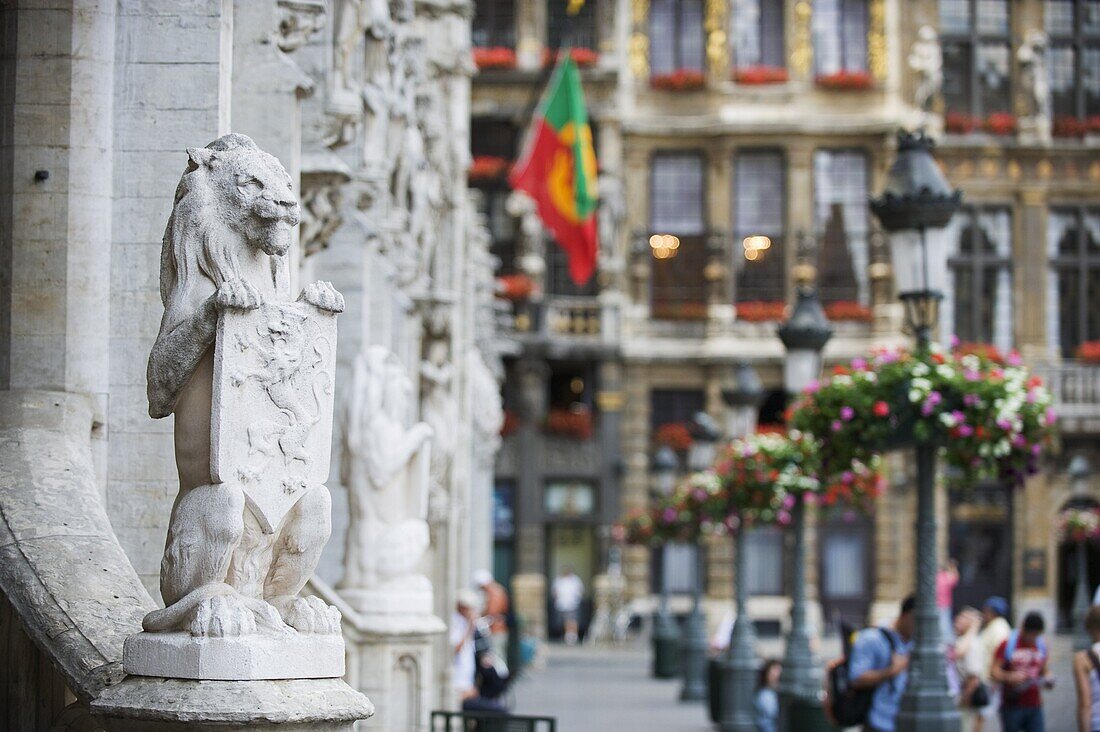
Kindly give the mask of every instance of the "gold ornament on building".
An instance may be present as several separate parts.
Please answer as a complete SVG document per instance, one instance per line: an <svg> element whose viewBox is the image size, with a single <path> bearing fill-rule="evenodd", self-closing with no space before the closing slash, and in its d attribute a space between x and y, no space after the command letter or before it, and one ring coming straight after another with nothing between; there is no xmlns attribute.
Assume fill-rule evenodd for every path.
<svg viewBox="0 0 1100 732"><path fill-rule="evenodd" d="M1007 166L1007 172L1009 177L1013 180L1019 180L1022 175L1022 170L1018 162L1012 159Z"/></svg>
<svg viewBox="0 0 1100 732"><path fill-rule="evenodd" d="M726 17L727 0L706 0L705 9L704 27L706 34L706 54L709 71L713 80L724 80L728 75L729 68L728 37L725 30L727 22Z"/></svg>
<svg viewBox="0 0 1100 732"><path fill-rule="evenodd" d="M790 67L793 73L797 76L805 77L809 75L812 67L813 55L811 20L812 20L812 8L809 2L802 0L795 5L794 14L794 37L793 46L790 56Z"/></svg>
<svg viewBox="0 0 1100 732"><path fill-rule="evenodd" d="M999 172L999 164L997 160L990 158L986 158L982 160L980 170L983 177L992 179L997 177Z"/></svg>
<svg viewBox="0 0 1100 732"><path fill-rule="evenodd" d="M1100 182L1100 162L1094 162L1090 164L1088 176L1090 180L1096 182Z"/></svg>
<svg viewBox="0 0 1100 732"><path fill-rule="evenodd" d="M884 81L887 76L887 62L885 17L886 13L885 0L870 0L868 12L869 21L867 39L868 67L873 77L878 81Z"/></svg>
<svg viewBox="0 0 1100 732"><path fill-rule="evenodd" d="M629 63L632 73L636 79L643 80L648 79L649 73L649 53L648 22L649 0L631 0L631 12L633 31L630 42L629 55Z"/></svg>
<svg viewBox="0 0 1100 732"><path fill-rule="evenodd" d="M1040 160L1036 167L1036 171L1039 178L1043 180L1049 180L1053 175L1054 170L1052 163L1048 160Z"/></svg>

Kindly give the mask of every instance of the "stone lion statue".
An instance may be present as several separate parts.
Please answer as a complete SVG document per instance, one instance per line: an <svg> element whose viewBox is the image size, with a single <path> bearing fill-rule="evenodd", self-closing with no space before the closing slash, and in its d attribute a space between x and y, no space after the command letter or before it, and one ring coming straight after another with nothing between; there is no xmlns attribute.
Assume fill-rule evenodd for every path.
<svg viewBox="0 0 1100 732"><path fill-rule="evenodd" d="M313 570L330 533L330 497L325 485L310 486L271 535L262 531L237 484L214 482L211 475L211 418L215 335L220 312L232 309L249 310L268 302L291 300L287 253L301 212L290 177L276 158L260 150L248 136L230 133L201 148L188 148L189 163L178 185L162 245L160 290L165 311L147 364L149 413L154 419L174 415L175 454L180 484L173 508L161 570L161 592L167 608L149 613L142 623L146 631L187 630L195 636L231 636L266 631L338 632L339 613L315 598L296 597ZM343 297L327 283L319 282L306 286L299 299L333 314L344 309Z"/></svg>

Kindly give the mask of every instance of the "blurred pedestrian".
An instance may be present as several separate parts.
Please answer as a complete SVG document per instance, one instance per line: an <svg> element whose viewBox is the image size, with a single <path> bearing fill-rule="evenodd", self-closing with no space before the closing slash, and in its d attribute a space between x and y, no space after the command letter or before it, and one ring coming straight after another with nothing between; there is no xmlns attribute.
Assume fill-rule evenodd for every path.
<svg viewBox="0 0 1100 732"><path fill-rule="evenodd" d="M475 646L476 623L480 603L477 594L471 591L463 589L456 592L456 604L450 625L449 640L453 655L453 669L452 684L461 703L477 696L475 679L476 669Z"/></svg>
<svg viewBox="0 0 1100 732"><path fill-rule="evenodd" d="M996 650L991 668L991 678L1002 685L1001 719L1003 732L1044 732L1045 726L1041 690L1053 688L1053 678L1049 673L1048 661L1049 655L1043 634L1045 629L1044 618L1037 612L1030 612L1025 617L1020 629L1011 632L1009 636Z"/></svg>
<svg viewBox="0 0 1100 732"><path fill-rule="evenodd" d="M508 624L507 619L510 607L510 603L507 591L493 576L488 570L476 570L473 575L473 583L483 594L483 615L489 626L490 640L495 654L501 658L507 658L508 630Z"/></svg>
<svg viewBox="0 0 1100 732"><path fill-rule="evenodd" d="M940 624L941 636L945 644L950 644L954 638L953 613L953 602L954 592L959 580L959 575L956 559L948 559L941 565L936 577L936 601Z"/></svg>
<svg viewBox="0 0 1100 732"><path fill-rule="evenodd" d="M849 676L853 688L857 690L872 690L871 704L863 728L864 732L894 732L899 705L907 684L909 660L915 626L915 597L910 595L902 602L899 614L892 626L865 628L857 636L848 661Z"/></svg>
<svg viewBox="0 0 1100 732"><path fill-rule="evenodd" d="M954 626L955 642L950 650L949 657L951 662L949 669L957 681L958 701L964 721L964 729L970 729L981 724L980 711L990 701L989 690L982 682L982 666L984 657L979 636L982 620L981 612L971 607L966 607L956 616Z"/></svg>
<svg viewBox="0 0 1100 732"><path fill-rule="evenodd" d="M582 581L574 572L571 566L566 565L553 583L552 592L555 608L563 624L564 639L567 645L576 645L579 638L579 610L584 594L584 585Z"/></svg>
<svg viewBox="0 0 1100 732"><path fill-rule="evenodd" d="M988 720L996 719L999 713L1001 695L999 685L993 683L990 671L996 649L1007 639L1011 632L1011 627L1006 618L1008 611L1008 603L1002 596L991 596L984 603L982 609L982 626L979 632L980 664L980 680L987 690L990 698L989 703L981 708L974 725L975 732L981 732Z"/></svg>
<svg viewBox="0 0 1100 732"><path fill-rule="evenodd" d="M766 660L759 672L754 700L755 720L757 732L777 732L778 726L779 703L777 693L781 672L781 664L777 659Z"/></svg>
<svg viewBox="0 0 1100 732"><path fill-rule="evenodd" d="M1085 628L1092 643L1090 648L1076 653L1074 657L1073 669L1078 706L1077 719L1078 732L1100 732L1100 606L1093 605L1084 619Z"/></svg>

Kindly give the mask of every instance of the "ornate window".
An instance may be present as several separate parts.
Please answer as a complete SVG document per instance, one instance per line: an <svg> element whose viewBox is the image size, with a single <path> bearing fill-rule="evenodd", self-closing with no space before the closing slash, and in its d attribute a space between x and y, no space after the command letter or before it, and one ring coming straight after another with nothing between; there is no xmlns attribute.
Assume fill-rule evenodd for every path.
<svg viewBox="0 0 1100 732"><path fill-rule="evenodd" d="M994 113L1010 113L1012 109L1010 76L1012 51L1010 36L1010 0L939 0L940 28L943 57L943 94L947 115L961 115L976 120L984 119ZM959 122L968 130L973 124ZM952 132L952 121L948 118L948 129Z"/></svg>
<svg viewBox="0 0 1100 732"><path fill-rule="evenodd" d="M739 69L757 66L785 67L783 12L783 3L769 0L732 0L731 17L733 60L734 66Z"/></svg>
<svg viewBox="0 0 1100 732"><path fill-rule="evenodd" d="M475 0L475 12L472 24L472 46L477 47L500 47L515 48L515 0Z"/></svg>
<svg viewBox="0 0 1100 732"><path fill-rule="evenodd" d="M1053 115L1057 118L1073 118L1088 119L1100 117L1100 0L1046 0L1044 9L1045 29L1051 40L1048 63L1049 68Z"/></svg>
<svg viewBox="0 0 1100 732"><path fill-rule="evenodd" d="M733 267L737 275L734 295L737 302L756 301L783 301L785 297L785 178L785 161L781 151L739 151L734 160L733 243ZM768 245L765 249L749 237L766 237Z"/></svg>
<svg viewBox="0 0 1100 732"><path fill-rule="evenodd" d="M813 5L813 21L815 71L818 76L827 76L843 71L867 71L868 0L816 0Z"/></svg>
<svg viewBox="0 0 1100 732"><path fill-rule="evenodd" d="M677 319L700 319L706 316L706 285L703 275L707 257L706 238L704 159L700 153L658 153L652 160L650 188L650 234L674 235L680 242L670 258L652 259L651 308L654 317Z"/></svg>
<svg viewBox="0 0 1100 732"><path fill-rule="evenodd" d="M943 332L947 337L954 333L962 342L990 344L1004 350L1012 347L1012 286L1010 265L1012 253L1012 211L1006 207L968 207L955 216L943 234L947 237L949 280L943 307Z"/></svg>
<svg viewBox="0 0 1100 732"><path fill-rule="evenodd" d="M649 11L649 24L650 74L656 76L686 69L703 72L705 65L704 0L651 0Z"/></svg>
<svg viewBox="0 0 1100 732"><path fill-rule="evenodd" d="M819 251L818 277L822 301L827 302L853 301L865 305L869 302L868 269L868 157L862 150L817 150L814 155L815 225Z"/></svg>
<svg viewBox="0 0 1100 732"><path fill-rule="evenodd" d="M1100 209L1068 208L1051 209L1048 221L1048 255L1051 265L1048 284L1048 335L1052 349L1058 349L1064 358L1073 358L1082 342L1100 339Z"/></svg>
<svg viewBox="0 0 1100 732"><path fill-rule="evenodd" d="M592 0L586 1L575 17L567 14L569 0L547 0L548 49L558 49L566 46L594 50L598 49L598 39L596 19L596 1Z"/></svg>

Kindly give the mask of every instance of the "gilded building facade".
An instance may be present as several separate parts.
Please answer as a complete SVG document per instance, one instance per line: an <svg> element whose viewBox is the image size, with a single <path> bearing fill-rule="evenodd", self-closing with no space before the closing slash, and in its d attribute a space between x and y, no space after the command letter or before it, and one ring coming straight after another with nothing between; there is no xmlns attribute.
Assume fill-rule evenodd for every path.
<svg viewBox="0 0 1100 732"><path fill-rule="evenodd" d="M938 141L937 156L966 205L946 231L950 287L942 307L941 338L1016 350L1051 381L1062 417L1058 450L1023 490L987 485L966 495L944 494L941 507L943 552L959 560L962 576L956 602L974 604L993 593L1009 597L1015 610L1040 608L1052 622L1066 620L1074 575L1053 527L1059 509L1090 494L1073 493L1064 467L1080 453L1100 472L1100 372L1088 343L1100 337L1100 317L1091 288L1100 283L1100 2L1077 0L592 0L570 21L563 4L533 0L480 0L474 17L473 154L511 161L557 43L570 42L583 72L601 170L601 261L596 284L579 294L557 279L561 261L554 245L491 174L480 185L500 199L493 234L506 272L532 277L536 294L513 304L518 340L506 390L529 424L505 442L497 478L514 495L514 543L504 547L521 577L555 572L553 534L574 525L591 532L591 573L608 568L606 526L624 511L647 504L654 488L651 455L700 409L722 423L735 362L745 358L756 368L767 390L758 421L778 425L787 402L782 383L783 348L774 331L796 291L795 275L814 280L836 332L825 352L826 366L905 341L885 243L866 202L881 189L899 127L924 127ZM887 613L912 586L914 498L912 469L901 455L890 458L887 493L872 516L840 511L820 515L811 527L809 574L819 618L862 620ZM546 432L553 403L563 382L558 361L587 365L592 435L563 456L591 451L600 458L586 468L593 499L568 516L546 511L556 483L576 461L508 460L526 445L560 439ZM777 628L786 622L786 540L780 529L758 529L751 538L753 605L757 617ZM643 611L661 581L660 565L645 549L627 548L622 564L630 596ZM731 548L710 546L706 589L715 622L731 598ZM690 589L690 548L670 551L664 575L674 595ZM590 332L565 305L583 308ZM1090 582L1100 582L1100 557L1095 557ZM545 314L538 322L524 313L531 307Z"/></svg>

